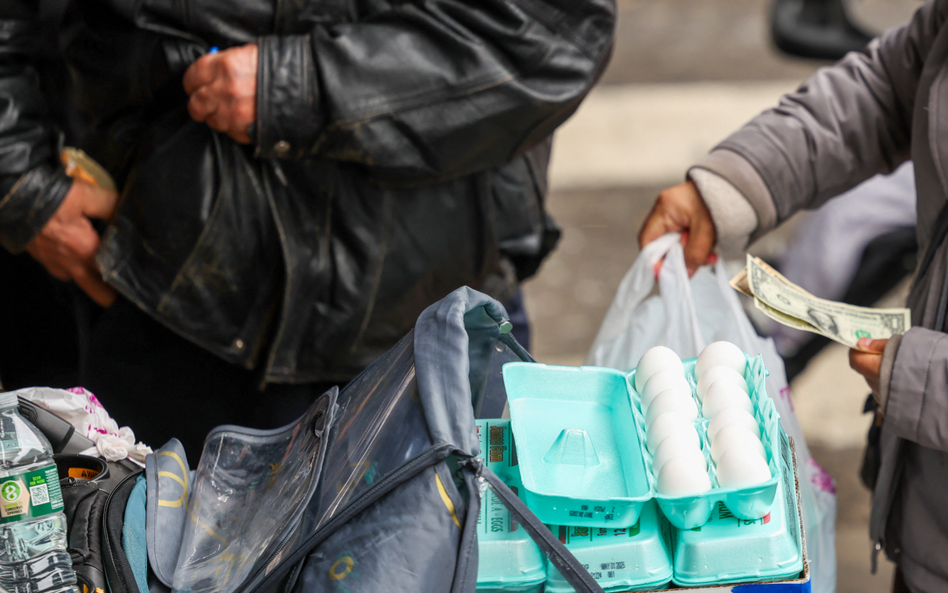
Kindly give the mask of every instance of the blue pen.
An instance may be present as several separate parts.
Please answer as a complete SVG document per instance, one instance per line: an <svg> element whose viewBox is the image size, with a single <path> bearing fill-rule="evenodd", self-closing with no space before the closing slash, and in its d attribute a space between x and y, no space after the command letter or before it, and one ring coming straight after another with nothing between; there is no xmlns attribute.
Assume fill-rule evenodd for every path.
<svg viewBox="0 0 948 593"><path fill-rule="evenodd" d="M219 52L219 48L217 46L213 46L209 48L208 53L209 54L215 54Z"/></svg>

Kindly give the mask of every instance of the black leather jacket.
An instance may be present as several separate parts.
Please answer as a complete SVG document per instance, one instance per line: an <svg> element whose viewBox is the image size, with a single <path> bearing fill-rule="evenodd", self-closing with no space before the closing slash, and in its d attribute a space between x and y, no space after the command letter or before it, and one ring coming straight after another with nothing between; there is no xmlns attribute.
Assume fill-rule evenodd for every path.
<svg viewBox="0 0 948 593"><path fill-rule="evenodd" d="M166 326L229 361L249 368L262 367L265 381L347 380L405 334L423 308L464 283L505 299L518 280L532 274L558 234L543 210L550 135L575 109L603 69L611 48L615 13L613 0L295 0L72 0L64 14L40 9L50 0L3 0L0 4L0 204L0 241L10 251L22 250L55 211L71 184L55 158L63 135L103 164L122 188L119 214L106 230L98 260L106 281ZM223 48L254 42L259 45L257 112L253 146L241 145L188 118L181 79L186 67L213 45Z"/></svg>

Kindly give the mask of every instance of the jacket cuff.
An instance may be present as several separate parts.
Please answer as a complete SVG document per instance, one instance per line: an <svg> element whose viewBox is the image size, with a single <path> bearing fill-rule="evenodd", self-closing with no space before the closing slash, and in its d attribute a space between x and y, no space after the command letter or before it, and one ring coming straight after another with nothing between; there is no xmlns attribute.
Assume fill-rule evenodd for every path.
<svg viewBox="0 0 948 593"><path fill-rule="evenodd" d="M262 158L298 159L312 153L317 138L323 129L310 35L289 36L266 36L258 39L257 104L256 119L252 135L256 146L255 156Z"/></svg>
<svg viewBox="0 0 948 593"><path fill-rule="evenodd" d="M39 232L58 209L72 185L72 179L59 167L43 164L23 174L7 195L0 199L0 245L13 253L22 252L33 238Z"/></svg>
<svg viewBox="0 0 948 593"><path fill-rule="evenodd" d="M908 330L901 340L892 366L884 412L885 424L892 433L903 438L923 444L921 427L924 419L923 413L943 417L946 404L944 396L929 397L928 390L938 390L938 386L948 384L948 368L942 359L948 349L948 334L918 327Z"/></svg>
<svg viewBox="0 0 948 593"><path fill-rule="evenodd" d="M733 151L726 149L716 149L695 164L692 169L705 169L723 178L733 185L750 204L753 208L757 217L757 228L751 236L750 241L756 240L760 236L773 229L777 223L777 211L771 194L762 178L756 170L749 162Z"/></svg>
<svg viewBox="0 0 948 593"><path fill-rule="evenodd" d="M750 236L758 226L757 216L752 206L741 194L738 190L725 179L705 169L693 168L688 172L688 176L695 184L712 217L715 229L717 250L726 257L738 257L747 247Z"/></svg>
<svg viewBox="0 0 948 593"><path fill-rule="evenodd" d="M895 334L889 338L883 353L880 368L878 402L884 416L889 395L893 368L903 336L900 334Z"/></svg>

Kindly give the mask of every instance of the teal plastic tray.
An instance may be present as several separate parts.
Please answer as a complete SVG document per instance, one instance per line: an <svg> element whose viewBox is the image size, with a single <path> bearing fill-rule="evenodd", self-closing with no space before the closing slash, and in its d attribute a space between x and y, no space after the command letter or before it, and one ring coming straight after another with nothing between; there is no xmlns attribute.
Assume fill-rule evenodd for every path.
<svg viewBox="0 0 948 593"><path fill-rule="evenodd" d="M778 440L780 432L779 416L765 389L767 373L761 356L749 358L744 377L750 389L750 397L755 409L755 416L761 428L761 439L771 473L771 479L753 486L722 488L718 483L714 465L711 461L710 444L707 438L707 426L710 421L699 416L695 424L708 465L712 486L710 491L698 495L686 496L668 496L655 492L654 497L663 513L677 529L690 529L703 525L710 519L713 510L722 502L736 518L747 520L757 520L768 514L776 494L780 475L776 454ZM644 442L645 424L638 393L634 389L634 369L627 377L627 385L633 401L633 413L639 438ZM692 395L700 406L695 393L694 367L696 359L683 360L686 378L692 386ZM643 446L642 451L652 484L657 484L657 477L652 474L652 456Z"/></svg>
<svg viewBox="0 0 948 593"><path fill-rule="evenodd" d="M477 529L479 561L477 579L477 591L483 593L541 593L546 579L546 561L538 547L526 532L510 515L507 509L489 488L485 488L481 497L481 506ZM523 499L523 490L517 465L516 449L511 433L509 420L476 420L476 426L480 442L481 457L489 468Z"/></svg>
<svg viewBox="0 0 948 593"><path fill-rule="evenodd" d="M589 571L592 576L605 591L647 590L661 588L671 580L673 573L671 541L671 528L660 514L654 502L649 502L644 507L636 524L631 527L620 529L568 526L552 526L551 530ZM554 566L550 563L545 593L573 593L573 589Z"/></svg>
<svg viewBox="0 0 948 593"><path fill-rule="evenodd" d="M646 469L642 454L644 433L630 428L636 425L625 374L615 370L593 367L563 367L514 362L503 365L503 376L508 397L512 428L517 443L526 504L546 524L614 528L630 527L636 523L644 505L654 494L653 477Z"/></svg>
<svg viewBox="0 0 948 593"><path fill-rule="evenodd" d="M709 521L701 527L690 530L675 530L674 583L687 587L721 585L740 582L781 580L797 576L803 569L803 547L790 444L785 434L781 432L779 454L780 478L775 499L769 513L761 519L751 520L738 519L721 501L717 503Z"/></svg>

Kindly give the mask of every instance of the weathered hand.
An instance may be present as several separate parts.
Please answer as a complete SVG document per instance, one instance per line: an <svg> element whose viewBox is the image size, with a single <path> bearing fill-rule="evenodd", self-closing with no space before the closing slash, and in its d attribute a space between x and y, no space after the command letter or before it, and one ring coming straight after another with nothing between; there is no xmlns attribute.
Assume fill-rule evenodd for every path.
<svg viewBox="0 0 948 593"><path fill-rule="evenodd" d="M712 262L711 258L716 239L716 231L710 214L694 183L690 181L663 190L659 195L639 234L640 248L670 231L688 233L684 249L685 260L689 275L693 275L701 265Z"/></svg>
<svg viewBox="0 0 948 593"><path fill-rule="evenodd" d="M185 91L190 95L187 109L194 120L204 122L213 129L227 134L238 142L249 144L251 140L247 132L248 127L256 120L256 91L258 52L257 44L250 44L203 56L193 63L184 74L183 82Z"/></svg>
<svg viewBox="0 0 948 593"><path fill-rule="evenodd" d="M861 338L858 343L858 347L864 350L850 349L850 364L851 368L863 375L871 389L873 394L877 401L879 397L879 378L882 358L882 354L888 341L887 339L873 340L869 338Z"/></svg>
<svg viewBox="0 0 948 593"><path fill-rule="evenodd" d="M55 277L64 281L73 281L97 303L108 308L116 298L116 292L104 282L94 260L100 245L100 239L89 218L108 220L114 213L117 202L117 192L103 189L80 180L75 180L60 207L37 235L27 246L27 251Z"/></svg>

